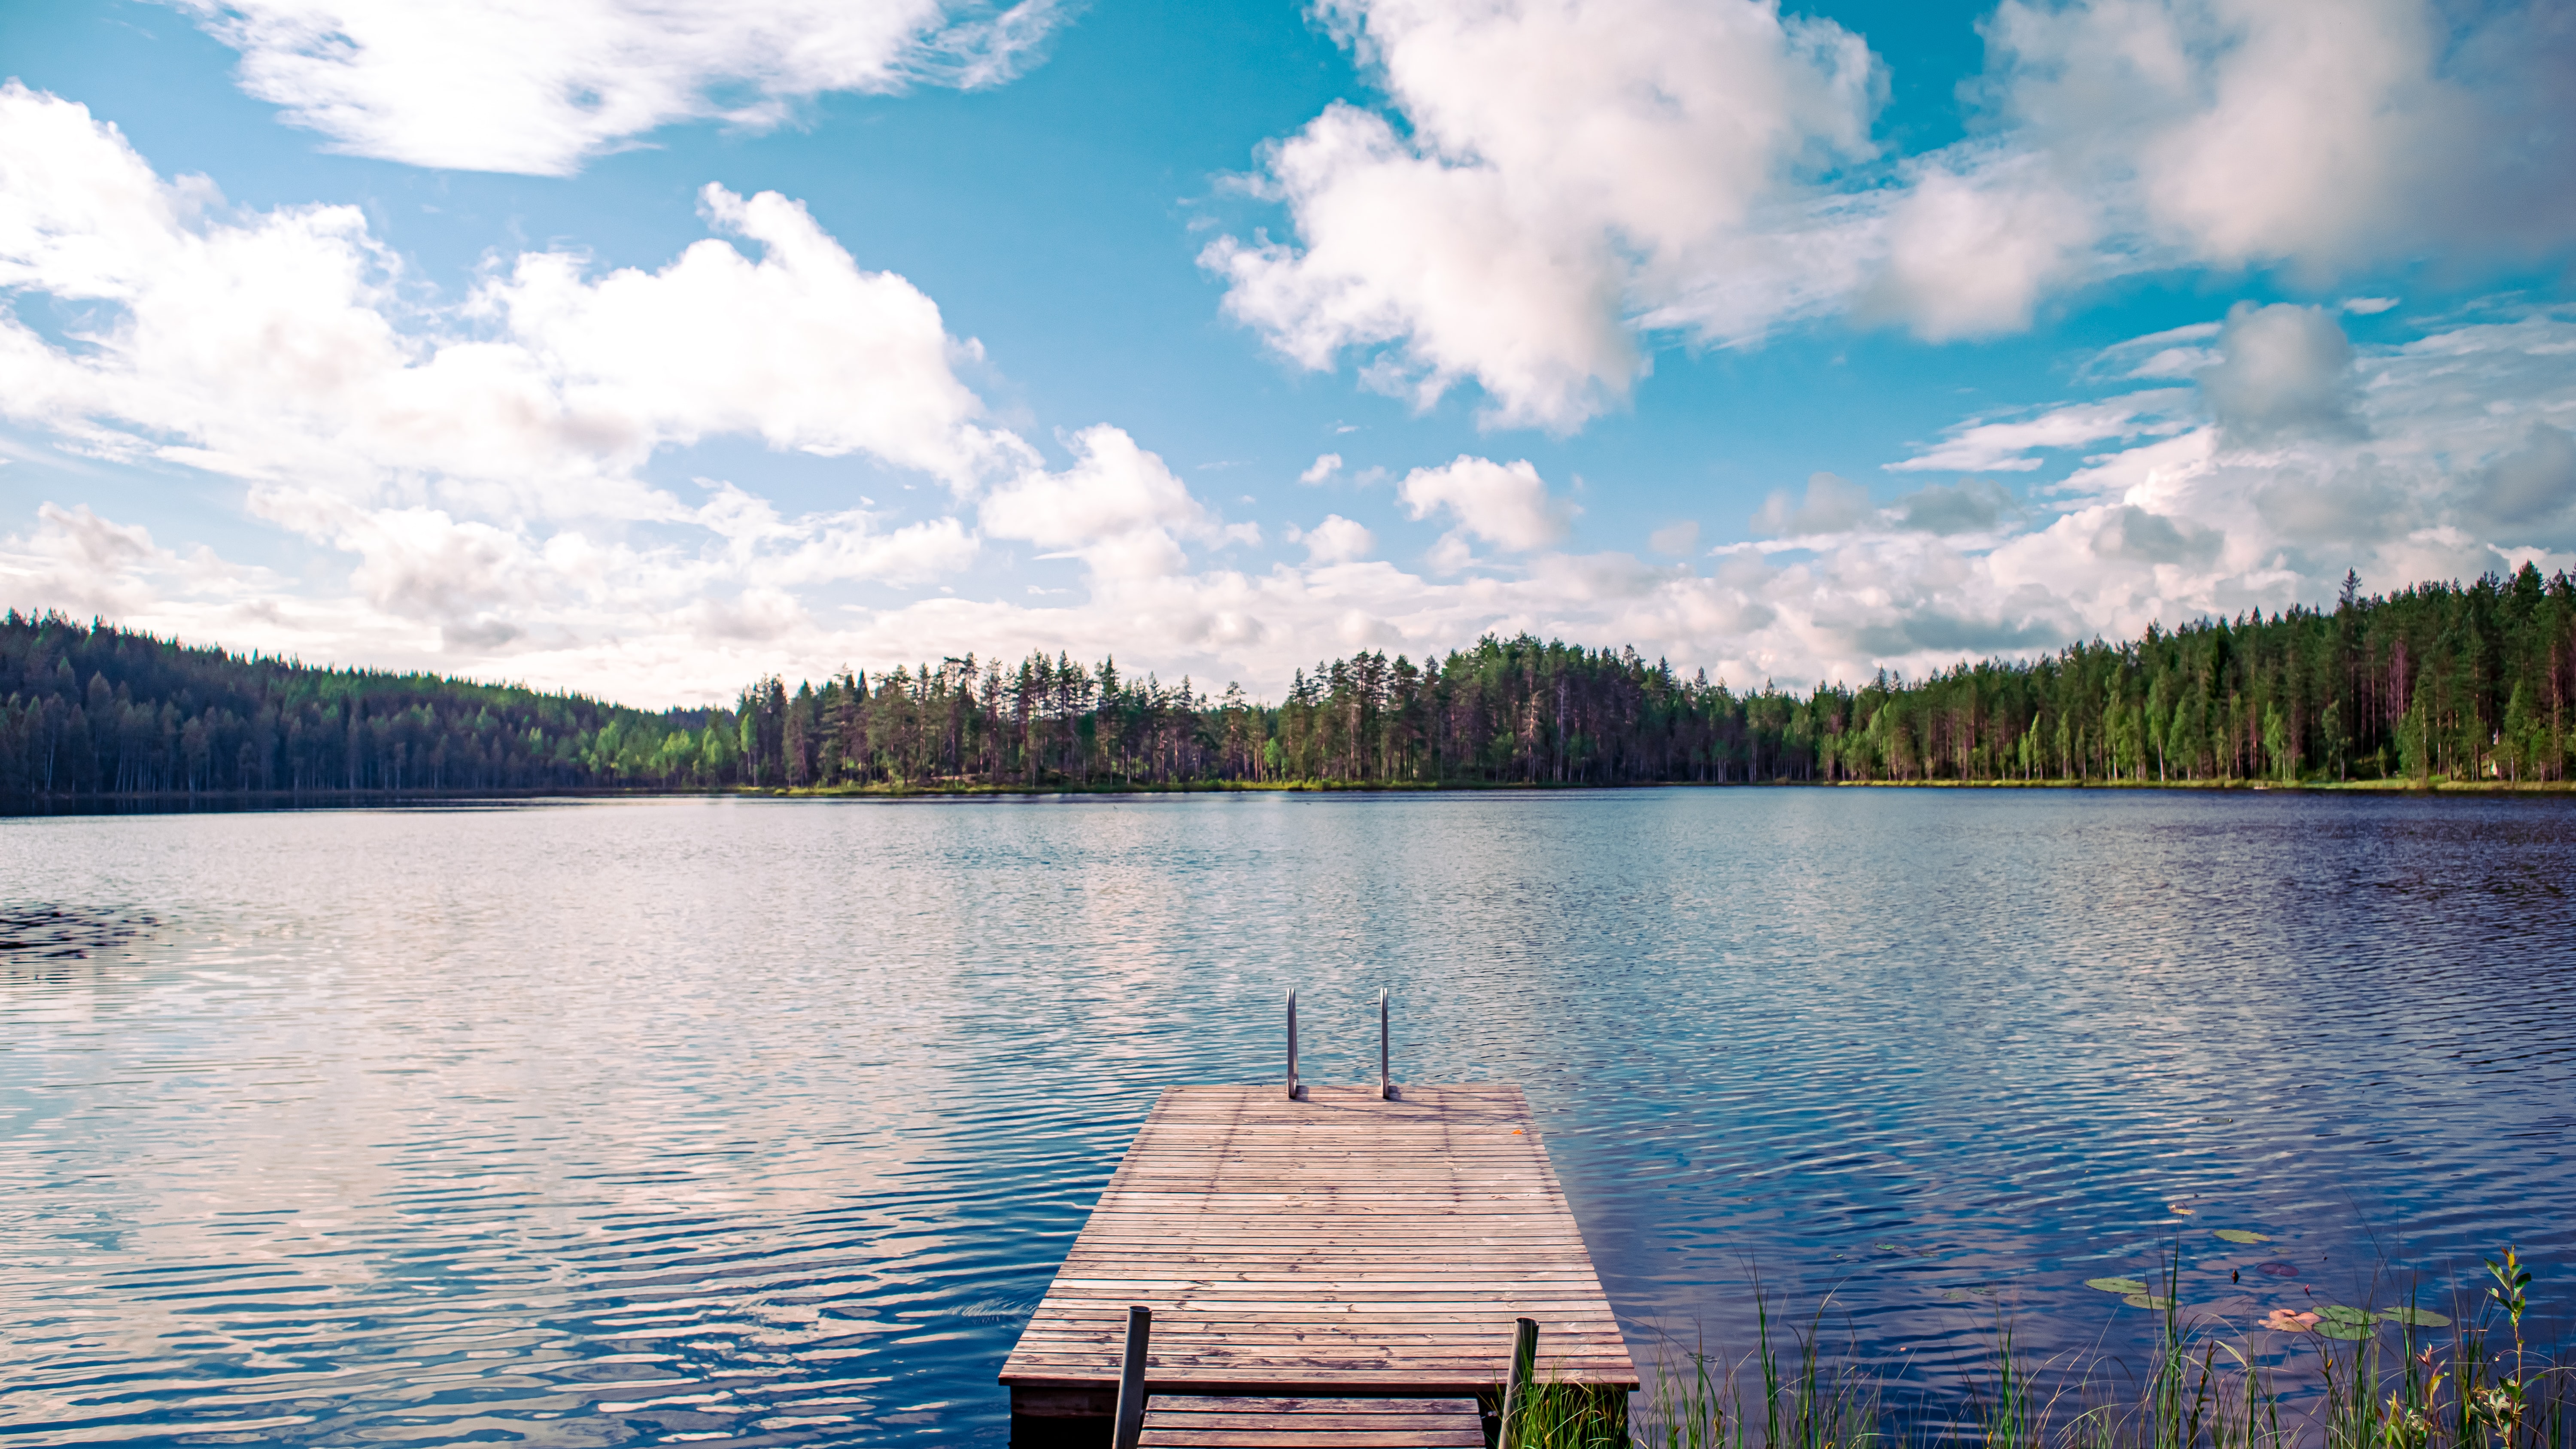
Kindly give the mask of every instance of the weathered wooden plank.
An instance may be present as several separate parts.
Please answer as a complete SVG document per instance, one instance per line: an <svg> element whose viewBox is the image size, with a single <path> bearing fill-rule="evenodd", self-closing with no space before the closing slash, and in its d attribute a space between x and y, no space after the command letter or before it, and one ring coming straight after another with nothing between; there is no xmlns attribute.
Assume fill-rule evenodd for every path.
<svg viewBox="0 0 2576 1449"><path fill-rule="evenodd" d="M1148 1409L1140 1445L1169 1449L1481 1449L1484 1440L1474 1399L1302 1399L1169 1395L1157 1398Z"/></svg>
<svg viewBox="0 0 2576 1449"><path fill-rule="evenodd" d="M1147 1449L1484 1449L1484 1433L1469 1434L1461 1428L1307 1428L1299 1423L1274 1423L1264 1428L1153 1428L1135 1443Z"/></svg>
<svg viewBox="0 0 2576 1449"><path fill-rule="evenodd" d="M1301 1389L1341 1397L1357 1394L1462 1395L1495 1388L1505 1378L1513 1319L1526 1315L1542 1322L1541 1372L1611 1391L1635 1386L1636 1372L1520 1091L1508 1085L1408 1087L1392 1101L1372 1089L1313 1086L1294 1103L1275 1084L1268 1088L1176 1088L1165 1091L1111 1180L1001 1374L1016 1394L1113 1386L1127 1308L1144 1305L1155 1317L1145 1376L1158 1405L1182 1390L1294 1398ZM1205 1432L1272 1432L1231 1422Z"/></svg>
<svg viewBox="0 0 2576 1449"><path fill-rule="evenodd" d="M1451 1413L1476 1410L1476 1400L1442 1400L1438 1397L1336 1397L1332 1400L1305 1400L1301 1397L1263 1397L1259 1395L1171 1395L1162 1400L1163 1413L1255 1413L1266 1416L1287 1413Z"/></svg>

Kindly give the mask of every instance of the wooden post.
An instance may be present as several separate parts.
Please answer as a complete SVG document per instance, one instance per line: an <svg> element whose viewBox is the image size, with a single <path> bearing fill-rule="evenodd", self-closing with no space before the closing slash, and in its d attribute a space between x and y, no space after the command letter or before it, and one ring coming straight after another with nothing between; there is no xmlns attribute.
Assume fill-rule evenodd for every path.
<svg viewBox="0 0 2576 1449"><path fill-rule="evenodd" d="M1296 1100L1300 1095L1297 1061L1298 1048L1297 1029L1296 992L1292 987L1287 994L1287 1090L1289 1099Z"/></svg>
<svg viewBox="0 0 2576 1449"><path fill-rule="evenodd" d="M1151 1313L1149 1308L1138 1305L1129 1307L1126 1334L1114 1420L1113 1449L1136 1449L1140 1439L1146 1404L1144 1382L1150 1332Z"/></svg>
<svg viewBox="0 0 2576 1449"><path fill-rule="evenodd" d="M1382 987L1380 995L1381 1037L1381 1097L1385 1100L1394 1100L1396 1095L1391 1078L1390 1065L1389 1021L1389 994L1387 989Z"/></svg>
<svg viewBox="0 0 2576 1449"><path fill-rule="evenodd" d="M1538 1326L1535 1320L1523 1316L1517 1319L1509 1376L1502 1402L1502 1413L1497 1441L1498 1449L1511 1449L1517 1418L1525 1413L1534 1370Z"/></svg>

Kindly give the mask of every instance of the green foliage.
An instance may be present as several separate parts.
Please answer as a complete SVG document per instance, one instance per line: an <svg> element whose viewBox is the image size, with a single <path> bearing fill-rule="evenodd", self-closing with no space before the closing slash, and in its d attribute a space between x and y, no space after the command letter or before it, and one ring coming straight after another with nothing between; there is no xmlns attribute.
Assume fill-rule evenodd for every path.
<svg viewBox="0 0 2576 1449"><path fill-rule="evenodd" d="M1802 697L1771 685L1749 693L1622 651L1495 636L1424 662L1372 652L1299 670L1277 705L1253 705L1232 685L1221 698L1040 654L1009 670L967 656L877 678L846 674L789 695L776 679L745 691L745 751L758 784L1040 788L1200 783L1430 785L1802 781L2290 783L2358 779L2565 781L2576 738L2576 574L2545 579L2528 566L2514 576L2364 598L2354 583L2336 609L2205 621L2117 646L2094 641L2037 660L1968 662L1910 683L1883 674L1858 690L1827 684Z"/></svg>
<svg viewBox="0 0 2576 1449"><path fill-rule="evenodd" d="M2205 621L2115 646L2094 640L2036 660L1966 662L1913 682L1882 674L1862 687L1742 691L1634 653L1491 635L1444 657L1359 655L1298 670L1278 704L1256 704L1231 684L1221 696L1039 653L1011 668L971 656L787 686L774 676L744 688L733 710L642 712L583 698L389 672L321 670L45 616L9 615L0 627L0 801L140 798L209 791L319 792L701 787L943 789L1190 787L1198 784L1432 786L1830 781L2280 783L2355 780L2567 782L2576 729L2576 574L2543 577L2529 565L2514 575L2363 597L2352 579L2336 608Z"/></svg>
<svg viewBox="0 0 2576 1449"><path fill-rule="evenodd" d="M1776 1320L1756 1291L1758 1338L1754 1351L1732 1360L1701 1348L1662 1356L1636 1414L1634 1441L1654 1449L1811 1449L1982 1444L1987 1449L2357 1449L2568 1449L2576 1384L2564 1366L2533 1371L2526 1362L2518 1315L2531 1280L2516 1253L2489 1267L2496 1284L2488 1296L2512 1331L2510 1367L2479 1324L2460 1324L2411 1304L2379 1311L2337 1305L2306 1315L2283 1309L2248 1330L2165 1305L2144 1362L2133 1371L2116 1352L2097 1350L2035 1364L2017 1353L2009 1325L1999 1322L1986 1359L1966 1370L1964 1404L1889 1398L1904 1381L1882 1382L1866 1370L1819 1362L1814 1329L1792 1338L1786 1365L1773 1340ZM2179 1247L2165 1265L2162 1299L2170 1306L2184 1288ZM2447 1343L2418 1334L2424 1326L2454 1329Z"/></svg>
<svg viewBox="0 0 2576 1449"><path fill-rule="evenodd" d="M0 618L0 808L241 793L304 797L726 783L732 755L708 748L730 725L704 711L649 714L578 696L464 682L429 674L311 668L294 661L189 646L101 624L12 612Z"/></svg>

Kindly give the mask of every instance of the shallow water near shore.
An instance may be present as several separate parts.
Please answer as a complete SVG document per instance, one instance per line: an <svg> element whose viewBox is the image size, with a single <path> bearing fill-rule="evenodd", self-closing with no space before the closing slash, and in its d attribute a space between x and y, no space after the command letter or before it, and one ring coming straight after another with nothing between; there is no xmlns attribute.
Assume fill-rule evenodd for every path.
<svg viewBox="0 0 2576 1449"><path fill-rule="evenodd" d="M1522 1082L1640 1364L1660 1340L1750 1343L1752 1275L1801 1316L1828 1295L1827 1339L1933 1388L1979 1357L2001 1314L2026 1353L2144 1344L2154 1323L2085 1279L2158 1276L2178 1248L2184 1307L2248 1325L2272 1308L2417 1296L2444 1311L2508 1238L2536 1262L2544 1340L2563 1332L2576 1271L2576 801L1734 789L1512 795L898 801L695 801L0 821L0 1443L1002 1443L1008 1404L993 1375L1160 1085L1278 1076L1281 993L1297 986L1308 1079L1373 1076L1376 989L1394 988L1398 1079Z"/></svg>

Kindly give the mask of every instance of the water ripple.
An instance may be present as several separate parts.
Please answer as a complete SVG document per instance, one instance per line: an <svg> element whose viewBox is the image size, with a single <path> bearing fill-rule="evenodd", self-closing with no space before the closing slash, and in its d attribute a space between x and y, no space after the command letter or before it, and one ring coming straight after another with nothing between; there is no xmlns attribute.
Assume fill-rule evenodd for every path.
<svg viewBox="0 0 2576 1449"><path fill-rule="evenodd" d="M1161 1084L1274 1076L1279 993L1300 987L1310 1079L1373 1074L1375 988L1395 987L1400 1077L1522 1080L1641 1360L1664 1333L1742 1341L1755 1279L1852 1350L1936 1379L1966 1361L2003 1313L2034 1350L2129 1341L2145 1322L2081 1281L2178 1265L2195 1308L2230 1315L2416 1281L2438 1302L2508 1236L2561 1281L2572 1265L2576 811L2554 802L1684 790L1610 795L810 804L672 801L474 811L62 819L0 826L0 1443L837 1444L1003 1439L1005 1403L992 1377Z"/></svg>

